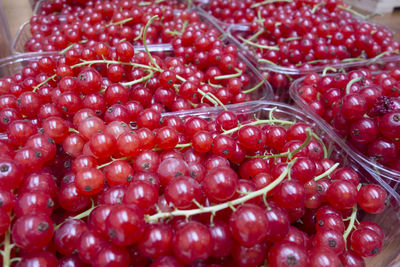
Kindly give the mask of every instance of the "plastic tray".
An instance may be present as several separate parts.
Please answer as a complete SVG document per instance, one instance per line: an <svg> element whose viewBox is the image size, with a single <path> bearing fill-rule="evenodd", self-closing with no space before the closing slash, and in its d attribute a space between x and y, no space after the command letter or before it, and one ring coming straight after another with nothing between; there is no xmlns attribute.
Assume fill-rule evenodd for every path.
<svg viewBox="0 0 400 267"><path fill-rule="evenodd" d="M209 5L209 1L204 1L204 2L197 5L198 12L203 13L203 14L208 16L209 18L218 29L225 31L233 24L226 23L222 21L215 17L207 11L207 6Z"/></svg>
<svg viewBox="0 0 400 267"><path fill-rule="evenodd" d="M390 194L389 206L383 214L377 215L370 215L360 214L362 219L374 221L381 225L387 235L382 252L376 258L367 259L368 265L383 266L390 266L392 261L397 257L400 252L400 229L398 226L400 223L400 211L399 207L400 195L375 173L370 173L363 165L358 162L350 148L344 144L336 134L328 127L322 124L311 115L303 112L303 111L294 107L279 103L262 101L255 101L229 106L228 109L239 115L243 120L250 119L255 115L260 119L268 118L269 113L273 107L277 109L274 112L274 116L279 119L286 119L306 122L312 126L315 133L321 137L326 145L332 147L332 153L330 158L341 163L341 166L348 166L358 171L363 182L379 184L385 188ZM222 108L211 108L204 110L193 110L171 113L165 113L163 116L177 115L183 118L189 116L193 116L205 118L215 118L221 112Z"/></svg>
<svg viewBox="0 0 400 267"><path fill-rule="evenodd" d="M11 43L11 50L12 54L16 55L26 53L34 53L32 52L25 52L25 45L32 36L30 29L30 25L29 20L21 25ZM206 13L201 11L194 5L193 11L197 12L202 20L204 22L211 26L216 28L222 34L227 35L225 31ZM45 0L40 0L37 4L34 12L40 12L40 8L41 4L45 2ZM63 19L63 15L59 15L60 21L64 20ZM177 10L178 13L181 10Z"/></svg>
<svg viewBox="0 0 400 267"><path fill-rule="evenodd" d="M50 1L48 0L30 0L34 16L35 15L40 15L42 10L42 5ZM184 2L188 4L194 4L196 5L200 3L204 3L204 0L197 0L192 0L192 3L190 3L190 0L180 0L180 2ZM205 0L206 1L208 2L208 0Z"/></svg>
<svg viewBox="0 0 400 267"><path fill-rule="evenodd" d="M304 75L315 72L322 72L327 66L335 68L347 69L353 67L362 66L373 63L377 59L374 58L338 64L328 63L328 65L323 65L313 66L306 69L301 67L297 68L293 68L265 63L260 63L251 51L241 42L234 36L246 34L250 33L249 25L245 24L232 24L228 29L228 35L237 46L247 51L246 54L251 60L255 64L261 69L259 70L269 71L291 75ZM379 26L386 27L385 25L381 25L372 21L368 21L368 23L374 24ZM400 32L393 32L396 38L400 36ZM391 56L387 56L390 58Z"/></svg>
<svg viewBox="0 0 400 267"><path fill-rule="evenodd" d="M11 54L10 45L11 41L11 37L8 24L3 9L3 5L2 0L0 0L0 58L6 57L7 56Z"/></svg>
<svg viewBox="0 0 400 267"><path fill-rule="evenodd" d="M45 55L58 55L58 52L43 52L41 53L27 53L13 56L0 60L0 72L3 76L16 74L19 71L30 62L37 60L41 57ZM244 73L249 76L250 82L246 89L252 88L257 85L264 80L262 75L260 73L244 56L239 53L239 58L245 63L247 67ZM273 91L271 85L265 80L262 85L256 90L250 93L249 94L251 100L273 100ZM154 52L172 52L173 50L172 46L168 44L163 44L159 45L148 45L149 51ZM138 46L134 49L139 50L144 50L143 46Z"/></svg>
<svg viewBox="0 0 400 267"><path fill-rule="evenodd" d="M359 152L354 148L351 147L351 144L347 144L341 137L339 141L342 146L352 150L353 157L358 161L362 163L370 172L375 174L379 176L383 179L389 184L397 190L400 190L399 182L400 180L400 172L384 166L375 162L371 161L368 157ZM291 85L290 90L290 95L298 107L299 106L305 112L310 114L315 117L316 121L324 128L329 129L333 132L335 131L333 127L322 118L309 109L308 104L299 96L298 92L298 88L302 85L303 78L298 79Z"/></svg>

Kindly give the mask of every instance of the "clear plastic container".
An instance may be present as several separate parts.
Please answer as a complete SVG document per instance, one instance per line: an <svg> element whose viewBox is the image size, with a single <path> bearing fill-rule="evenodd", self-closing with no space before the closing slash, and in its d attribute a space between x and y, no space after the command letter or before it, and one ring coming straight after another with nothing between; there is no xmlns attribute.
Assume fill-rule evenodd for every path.
<svg viewBox="0 0 400 267"><path fill-rule="evenodd" d="M201 13L208 16L210 20L220 31L225 31L233 24L226 23L211 15L208 11L209 1L204 1L203 3L199 3L197 6L197 10Z"/></svg>
<svg viewBox="0 0 400 267"><path fill-rule="evenodd" d="M31 2L33 13L35 15L40 15L40 14L42 10L42 5L50 1L48 0L30 0ZM205 1L203 0L180 0L180 2L184 2L185 3L189 6L196 5ZM204 0L206 1L208 0Z"/></svg>
<svg viewBox="0 0 400 267"><path fill-rule="evenodd" d="M41 57L51 55L57 55L57 53L53 52L44 52L42 53L28 53L21 55L17 55L11 56L1 59L0 60L0 78L7 76L13 75L19 72L26 66L30 63L39 60Z"/></svg>
<svg viewBox="0 0 400 267"><path fill-rule="evenodd" d="M30 25L29 21L27 21L21 25L11 43L11 50L12 54L16 55L26 53L30 53L25 50L25 45L29 40L32 36L30 29ZM198 13L202 21L209 25L209 26L214 27L225 36L226 32L213 21L211 17L207 14L198 10L196 6L192 10ZM40 12L40 5L46 0L42 0L38 2L34 12L35 15L37 11ZM63 15L59 16L61 22L63 20ZM180 10L177 10L176 13L180 13Z"/></svg>
<svg viewBox="0 0 400 267"><path fill-rule="evenodd" d="M400 228L398 227L400 223L400 211L399 207L400 195L378 175L371 173L366 169L347 145L343 144L343 141L328 127L317 120L311 115L304 112L304 110L300 109L280 103L263 101L254 101L235 105L231 105L227 108L244 120L254 118L254 115L261 119L267 119L270 111L274 108L274 116L278 119L282 119L300 122L305 122L312 126L315 133L321 137L327 147L331 147L332 152L330 158L342 164L339 166L347 166L352 168L359 172L362 178L361 182L379 184L387 190L390 194L389 205L387 209L383 214L375 215L360 213L361 220L370 220L379 224L385 230L386 238L382 252L376 257L368 259L366 257L367 266L393 266L395 258L400 254ZM171 113L165 113L164 116L177 115L183 118L189 116L194 116L208 119L216 117L222 109L220 108L210 108L203 110L193 110Z"/></svg>
<svg viewBox="0 0 400 267"><path fill-rule="evenodd" d="M261 83L261 84L255 91L248 93L251 100L273 100L273 91L271 86L268 82L264 80L262 75L260 73L244 56L239 53L239 57L246 65L246 71L243 73L249 76L250 81L249 85L242 90L250 89ZM1 77L8 75L13 75L19 71L30 62L37 60L45 55L58 55L58 52L44 52L40 53L27 53L13 56L0 60L0 71ZM169 44L162 44L158 45L148 45L148 50L155 53L160 52L164 54L169 54L173 53L173 47ZM136 46L135 49L139 51L144 50L144 46Z"/></svg>
<svg viewBox="0 0 400 267"><path fill-rule="evenodd" d="M348 142L341 138L335 133L337 136L338 142L340 146L348 150L352 151L353 158L365 166L368 171L380 177L387 183L400 192L400 172L392 169L388 167L382 165L372 160L367 156L361 153ZM333 126L332 126L322 118L310 110L308 103L305 102L298 93L299 86L300 88L305 77L298 79L291 85L290 90L290 96L294 101L296 105L306 113L311 114L311 116L314 116L319 125L325 129L329 129L333 132L335 131ZM389 62L389 59L383 59L381 60ZM398 59L400 60L400 56Z"/></svg>
<svg viewBox="0 0 400 267"><path fill-rule="evenodd" d="M327 65L323 65L313 66L305 68L300 67L296 68L293 68L261 62L254 55L243 42L242 42L235 36L244 36L253 34L250 30L249 25L245 24L233 24L227 29L228 35L237 46L246 51L246 54L254 64L258 66L260 70L266 71L270 71L284 74L289 75L302 76L311 73L316 72L321 73L327 66L339 69L348 69L354 67L362 66L374 63L376 60L382 57L376 58L366 59L343 63L328 63ZM396 39L400 38L400 33L398 32L392 31ZM372 21L366 21L369 23L379 26L386 27L385 25L381 25ZM389 59L397 56L388 56Z"/></svg>
<svg viewBox="0 0 400 267"><path fill-rule="evenodd" d="M9 29L8 23L4 13L2 0L0 0L0 58L6 57L7 56L11 54L10 46L11 40L11 35Z"/></svg>

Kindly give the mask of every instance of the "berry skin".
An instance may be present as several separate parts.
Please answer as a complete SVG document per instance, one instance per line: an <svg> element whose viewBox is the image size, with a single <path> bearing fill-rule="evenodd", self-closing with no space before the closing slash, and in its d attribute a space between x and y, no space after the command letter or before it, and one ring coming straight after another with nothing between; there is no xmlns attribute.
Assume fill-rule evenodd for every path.
<svg viewBox="0 0 400 267"><path fill-rule="evenodd" d="M267 236L269 229L268 221L266 215L263 210L259 207L255 205L251 204L244 204L235 211L231 216L229 222L231 232L235 240L240 244L246 247L250 247L255 245L259 243Z"/></svg>
<svg viewBox="0 0 400 267"><path fill-rule="evenodd" d="M173 247L174 253L179 260L186 264L190 264L197 260L203 260L207 258L211 255L212 251L212 237L210 233L208 228L204 225L200 223L196 222L188 222L179 228L176 232L173 241Z"/></svg>
<svg viewBox="0 0 400 267"><path fill-rule="evenodd" d="M13 239L17 246L27 251L38 251L42 249L49 244L53 236L54 227L51 219L47 215L41 214L28 214L21 217L17 220L12 228L12 233Z"/></svg>
<svg viewBox="0 0 400 267"><path fill-rule="evenodd" d="M380 213L384 211L386 207L387 192L381 187L377 185L376 185L369 184L362 187L361 188L358 192L357 197L357 201L361 208L369 213L371 213L375 214Z"/></svg>

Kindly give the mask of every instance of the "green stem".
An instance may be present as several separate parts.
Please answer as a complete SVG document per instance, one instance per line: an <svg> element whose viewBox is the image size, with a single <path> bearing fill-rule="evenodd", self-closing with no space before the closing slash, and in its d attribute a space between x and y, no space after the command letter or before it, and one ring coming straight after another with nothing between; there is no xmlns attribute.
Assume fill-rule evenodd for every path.
<svg viewBox="0 0 400 267"><path fill-rule="evenodd" d="M150 60L156 68L158 70L156 71L161 71L161 69L152 56L149 51L147 45L147 32L149 27L153 22L154 21L159 19L158 15L157 15L155 16L154 16L149 20L145 26L143 33L143 44L145 51L148 56Z"/></svg>
<svg viewBox="0 0 400 267"><path fill-rule="evenodd" d="M299 40L303 38L299 36L295 36L297 37L290 37L283 40L286 42L291 42L289 41Z"/></svg>
<svg viewBox="0 0 400 267"><path fill-rule="evenodd" d="M181 31L168 31L166 32L172 35L175 35L180 36L184 33L188 25L188 21L184 21L184 23L183 23Z"/></svg>
<svg viewBox="0 0 400 267"><path fill-rule="evenodd" d="M399 49L398 49L391 51L387 51L383 52L370 60L373 62L374 62L379 59L383 57L388 54L399 54Z"/></svg>
<svg viewBox="0 0 400 267"><path fill-rule="evenodd" d="M10 238L10 230L7 230L5 234L4 235L4 249L2 254L3 258L3 267L9 267L11 264L10 257L11 253Z"/></svg>
<svg viewBox="0 0 400 267"><path fill-rule="evenodd" d="M154 72L150 70L148 75L136 80L128 82L124 82L120 84L127 87L130 86L146 81L154 76Z"/></svg>
<svg viewBox="0 0 400 267"><path fill-rule="evenodd" d="M77 132L77 130L73 128L69 128L68 130L69 132L73 132L79 134L80 134L78 130Z"/></svg>
<svg viewBox="0 0 400 267"><path fill-rule="evenodd" d="M313 13L314 14L317 9L322 5L324 4L322 1L321 3L314 5L311 11L311 13Z"/></svg>
<svg viewBox="0 0 400 267"><path fill-rule="evenodd" d="M77 215L70 218L69 218L63 222L59 224L54 227L54 231L55 231L61 227L66 221L71 220L79 220L88 217L90 214L96 207L94 203L93 199L91 199L92 205L89 209Z"/></svg>
<svg viewBox="0 0 400 267"><path fill-rule="evenodd" d="M239 69L235 68L236 73L232 74L224 75L217 76L213 78L216 80L219 80L228 79L240 77L242 75L243 71Z"/></svg>
<svg viewBox="0 0 400 267"><path fill-rule="evenodd" d="M354 62L364 60L366 59L362 57L358 57L356 58L347 58L342 60L340 60L344 63Z"/></svg>
<svg viewBox="0 0 400 267"><path fill-rule="evenodd" d="M313 133L312 135L321 145L323 150L324 158L328 158L328 152L326 147L323 141L322 140L317 134Z"/></svg>
<svg viewBox="0 0 400 267"><path fill-rule="evenodd" d="M51 80L57 77L57 75L55 74L51 76L46 79L46 80L34 87L33 86L33 90L32 91L34 92L42 86L47 83Z"/></svg>
<svg viewBox="0 0 400 267"><path fill-rule="evenodd" d="M142 64L135 63L129 62L123 62L112 60L92 60L90 61L84 61L80 63L79 63L72 66L70 67L73 68L89 65L98 64L116 64L130 66L147 69L155 71L159 71L160 70L154 67Z"/></svg>
<svg viewBox="0 0 400 267"><path fill-rule="evenodd" d="M108 27L114 25L116 26L119 25L123 24L132 20L134 19L132 17L116 22L112 22L109 24L105 26Z"/></svg>
<svg viewBox="0 0 400 267"><path fill-rule="evenodd" d="M351 232L354 226L355 220L356 220L357 210L357 204L353 206L352 213L350 217L350 221L347 228L346 229L343 235L343 237L346 243L347 238Z"/></svg>
<svg viewBox="0 0 400 267"><path fill-rule="evenodd" d="M202 207L197 209L185 210L179 210L177 209L173 211L169 212L162 212L152 215L146 215L145 220L149 223L155 223L160 219L181 216L188 218L194 215L206 213L210 213L214 214L219 211L244 203L250 200L263 195L267 193L273 189L282 182L287 175L294 162L293 160L287 167L278 178L271 183L267 186L259 190L250 193L240 198L227 202L212 206L208 207Z"/></svg>
<svg viewBox="0 0 400 267"><path fill-rule="evenodd" d="M185 144L178 144L174 147L177 148L184 148L192 146L192 143L187 143Z"/></svg>
<svg viewBox="0 0 400 267"><path fill-rule="evenodd" d="M123 158L118 158L116 159L112 158L111 157L112 161L105 163L101 165L97 166L97 169L100 169L105 167L113 163L113 162L123 160L127 160L131 158L129 157L121 157Z"/></svg>
<svg viewBox="0 0 400 267"><path fill-rule="evenodd" d="M65 54L65 53L75 46L77 43L75 43L73 43L71 44L61 51L58 53L61 55ZM86 43L89 41L86 39L84 40L82 40L78 42L79 43Z"/></svg>
<svg viewBox="0 0 400 267"><path fill-rule="evenodd" d="M265 0L265 1L258 3L256 3L252 5L251 4L251 8L254 8L264 5L277 2L287 2L289 3L294 1L292 0Z"/></svg>
<svg viewBox="0 0 400 267"><path fill-rule="evenodd" d="M144 27L141 27L140 31L138 36L133 39L135 41L136 41L142 38L143 34Z"/></svg>
<svg viewBox="0 0 400 267"><path fill-rule="evenodd" d="M267 79L268 75L265 75L265 76L260 83L259 83L253 87L249 89L243 91L241 92L247 94L252 92L256 90L264 84Z"/></svg>
<svg viewBox="0 0 400 267"><path fill-rule="evenodd" d="M266 155L259 157L263 159L276 158L287 157L289 161L290 160L291 160L293 156L303 149L304 148L310 143L312 135L312 130L309 128L306 129L307 133L307 137L303 143L296 149L292 151L289 151L277 154L267 155Z"/></svg>
<svg viewBox="0 0 400 267"><path fill-rule="evenodd" d="M273 119L275 120L258 120L245 124L240 125L234 128L223 132L222 134L230 134L234 133L239 130L245 126L253 126L263 124L268 124L279 123L283 125L292 125L295 123L290 121L279 120Z"/></svg>
<svg viewBox="0 0 400 267"><path fill-rule="evenodd" d="M266 63L272 65L276 65L274 66L278 65L276 63L266 59L258 59L258 62L261 63Z"/></svg>
<svg viewBox="0 0 400 267"><path fill-rule="evenodd" d="M346 93L347 95L350 94L350 90L351 86L357 82L361 81L362 79L362 77L359 77L355 78L348 82L347 86L346 87Z"/></svg>
<svg viewBox="0 0 400 267"><path fill-rule="evenodd" d="M214 84L209 80L208 79L208 84L213 87L216 88L222 88L223 86L218 84ZM203 84L205 83L200 83Z"/></svg>
<svg viewBox="0 0 400 267"><path fill-rule="evenodd" d="M204 97L201 99L205 98L211 102L215 106L219 106L223 107L224 110L228 110L227 109L223 103L214 95L213 94L208 92L206 93L200 89L196 89L198 90L196 91Z"/></svg>
<svg viewBox="0 0 400 267"><path fill-rule="evenodd" d="M255 39L259 36L265 32L265 31L266 30L262 29L260 30L251 36L252 37L247 38L247 40L251 41Z"/></svg>
<svg viewBox="0 0 400 267"><path fill-rule="evenodd" d="M325 67L322 73L322 76L326 76L328 71L331 71L335 72L338 70L332 67Z"/></svg>
<svg viewBox="0 0 400 267"><path fill-rule="evenodd" d="M315 60L306 62L307 64L311 64L324 62L324 60L318 59L320 60ZM295 65L298 66L296 67L306 64L304 63L299 63Z"/></svg>
<svg viewBox="0 0 400 267"><path fill-rule="evenodd" d="M366 16L352 9L351 6L346 7L342 5L338 5L338 8L349 12L356 16L357 16L365 20L368 19L369 16Z"/></svg>
<svg viewBox="0 0 400 267"><path fill-rule="evenodd" d="M262 49L267 49L272 50L279 51L279 46L273 46L261 45L248 40L240 36L238 36L239 39L245 43L251 46L252 46Z"/></svg>
<svg viewBox="0 0 400 267"><path fill-rule="evenodd" d="M10 262L10 263L17 262L21 261L23 259L20 257L15 257L11 259Z"/></svg>
<svg viewBox="0 0 400 267"><path fill-rule="evenodd" d="M326 177L332 173L339 165L339 163L335 163L332 167L323 173L318 176L314 177L314 180L317 181L322 179Z"/></svg>

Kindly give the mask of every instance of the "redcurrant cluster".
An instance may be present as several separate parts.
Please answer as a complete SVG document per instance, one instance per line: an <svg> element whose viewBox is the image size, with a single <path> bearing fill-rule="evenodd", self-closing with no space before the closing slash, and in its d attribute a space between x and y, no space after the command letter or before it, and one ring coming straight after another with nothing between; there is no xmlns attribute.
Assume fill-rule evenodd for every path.
<svg viewBox="0 0 400 267"><path fill-rule="evenodd" d="M142 43L142 33L145 26L153 16L158 16L161 20L155 23L148 28L147 39L147 43L168 43L173 37L172 32L181 30L186 20L190 20L190 14L183 10L189 8L183 2L173 1L84 1L84 5L75 4L69 5L64 1L55 0L42 5L42 11L40 15L34 16L29 20L31 37L24 45L26 51L30 52L49 51L60 51L72 44L79 43L89 47L96 42L103 42L113 46L124 40L134 44L138 44Z"/></svg>
<svg viewBox="0 0 400 267"><path fill-rule="evenodd" d="M311 61L315 64L326 64L328 59L340 63L342 59L351 58L365 57L372 58L385 51L392 51L399 48L399 43L393 40L393 33L384 27L361 20L356 16L352 16L352 10L342 4L342 0L322 1L267 1L263 2L251 1L238 1L214 0L207 5L211 13L217 18L228 23L249 23L249 32L244 36L238 36L244 43L255 49L256 58L284 66L296 67Z"/></svg>
<svg viewBox="0 0 400 267"><path fill-rule="evenodd" d="M94 112L108 123L114 120L122 121L128 124L136 122L141 111L148 108L160 113L164 111L173 111L243 102L250 100L249 94L261 87L265 88L263 80L254 85L249 78L254 78L234 46L226 44L218 39L216 31L200 21L194 12L191 16L192 20L187 26L184 32L178 33L171 49L164 52L151 54L147 45L147 30L158 17L153 17L146 25L143 33L144 51L136 51L129 41L120 42L113 48L102 42L98 42L92 47L85 48L78 46L70 47L64 56L49 56L43 57L23 68L22 72L10 77L0 79L0 114L1 119L0 126L2 130L12 131L15 119L29 118L32 124L40 127L43 121L55 116L71 121L78 112L85 108ZM67 131L70 125L62 123Z"/></svg>
<svg viewBox="0 0 400 267"><path fill-rule="evenodd" d="M297 86L296 93L301 99L309 105L312 111L316 113L329 123L358 150L369 157L374 161L399 171L400 167L399 155L400 119L400 104L399 100L400 92L400 70L397 66L389 70L373 74L366 69L357 70L344 74L323 75L311 74L305 77L303 83Z"/></svg>
<svg viewBox="0 0 400 267"><path fill-rule="evenodd" d="M274 107L263 120L245 114L229 111L218 112L216 118L193 115L161 115L151 109L144 109L138 117L137 129L133 130L123 122L116 120L106 123L90 109L77 110L71 121L58 117L46 118L40 131L28 121L18 121L19 126L7 133L8 139L1 142L2 155L0 165L1 232L4 236L2 257L5 264L20 260L21 267L39 261L50 266L57 266L56 251L61 265L90 263L94 266L116 265L125 266L197 266L195 262L201 262L207 266L259 266L267 259L270 266L281 266L281 262L295 262L297 266L309 266L325 259L332 267L354 261L364 265L362 257L374 256L381 251L384 233L378 225L370 221L358 222L357 217L358 206L368 213L381 213L386 207L387 192L378 185L362 184L357 172L330 159L324 143L308 123L290 121L275 117ZM69 133L68 126L76 127Z"/></svg>

